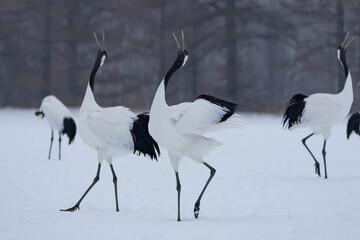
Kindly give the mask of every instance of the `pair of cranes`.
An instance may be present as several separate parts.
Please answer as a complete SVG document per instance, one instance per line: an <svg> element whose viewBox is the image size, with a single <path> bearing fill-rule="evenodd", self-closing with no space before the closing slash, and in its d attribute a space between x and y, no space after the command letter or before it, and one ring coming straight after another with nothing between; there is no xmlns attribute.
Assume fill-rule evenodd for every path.
<svg viewBox="0 0 360 240"><path fill-rule="evenodd" d="M221 144L214 139L203 136L209 132L229 128L239 127L241 123L239 115L235 113L238 105L209 95L199 95L194 102L187 102L172 106L167 105L165 97L165 91L172 75L188 61L188 53L185 46L184 35L182 31L182 46L174 35L178 48L177 57L161 82L154 97L149 114L144 113L136 115L127 108L122 106L103 108L98 105L94 96L95 76L98 70L105 62L107 58L107 53L104 48L105 35L101 47L94 33L98 48L95 63L91 72L85 95L80 109L79 132L81 137L86 144L97 151L98 166L96 175L92 183L74 206L70 208L60 210L73 212L79 209L82 201L95 184L99 181L102 162L106 160L110 166L113 177L116 207L116 211L119 211L117 187L117 178L112 163L113 157L120 156L130 153L145 154L155 161L160 154L160 150L158 144L168 150L170 160L176 176L178 197L178 215L177 220L181 222L180 211L180 199L181 187L178 168L180 160L184 157L188 157L197 162L201 163L210 170L210 175L194 206L194 216L198 219L202 197L216 170L202 159L213 149Z"/></svg>
<svg viewBox="0 0 360 240"><path fill-rule="evenodd" d="M173 64L167 72L159 85L154 97L149 114L144 113L136 115L127 108L121 106L106 108L101 107L95 102L94 91L95 76L98 70L105 62L107 58L107 53L104 48L105 34L101 47L94 33L98 48L96 60L90 76L85 95L80 110L79 132L84 142L92 148L97 149L98 166L96 175L92 183L74 206L60 211L75 211L80 208L80 204L87 194L100 178L100 171L103 160L107 161L113 174L116 208L119 212L117 185L117 178L112 163L113 157L120 156L130 153L135 153L147 155L155 161L160 154L159 145L167 150L171 164L175 173L178 205L177 221L181 221L180 210L180 204L181 186L179 174L179 163L183 157L187 157L207 167L210 171L210 175L194 205L194 217L198 218L201 200L204 193L216 172L217 171L202 159L212 150L221 144L214 139L204 136L208 132L220 130L237 128L241 126L240 116L236 112L238 105L209 95L200 95L192 102L185 102L177 105L169 106L166 101L165 94L169 82L173 74L186 64L189 55L186 49L183 32L182 33L181 45L174 34L178 49L177 56ZM305 143L308 138L317 134L322 134L324 138L323 154L325 170L325 177L327 179L325 151L326 141L330 135L331 127L346 117L350 109L353 97L351 76L347 66L345 54L347 49L354 37L346 44L347 35L337 51L338 58L345 71L346 82L343 90L338 94L315 94L308 96L297 94L288 102L283 119L283 124L290 129L298 127L309 127L313 129L313 133L301 140L315 161L315 172L320 175L320 165ZM349 120L349 126L355 127L354 131L359 132L359 122L360 113Z"/></svg>

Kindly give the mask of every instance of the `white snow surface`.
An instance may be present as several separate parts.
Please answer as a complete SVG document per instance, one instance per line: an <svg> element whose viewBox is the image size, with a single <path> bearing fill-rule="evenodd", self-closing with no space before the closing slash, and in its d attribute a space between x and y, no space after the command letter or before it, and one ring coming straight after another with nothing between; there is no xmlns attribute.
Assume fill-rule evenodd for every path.
<svg viewBox="0 0 360 240"><path fill-rule="evenodd" d="M334 127L327 144L327 162L329 179L325 180L321 150L323 142L321 136L315 136L306 141L321 164L322 179L315 175L314 162L301 143L301 139L310 134L310 129L299 129L292 132L282 129L281 116L272 115L242 114L244 125L242 129L220 131L209 135L224 143L205 158L217 171L202 200L199 219L194 219L193 212L194 204L209 175L209 169L186 158L180 164L179 173L182 185L181 206L182 222L176 222L177 206L176 180L165 149L157 163L148 158L131 155L115 159L113 163L118 179L120 212L115 212L115 201L111 171L107 163L103 163L99 182L86 197L77 212L62 212L58 211L73 206L91 183L96 173L98 161L95 151L84 144L78 134L70 147L63 141L63 158L47 160L50 132L46 122L34 117L35 110L1 109L0 114L0 239L47 239L214 239L302 239L357 239L360 235L360 136L352 135L349 142L346 138L346 120ZM74 117L78 122L78 109L71 109ZM54 141L53 151L57 152L58 142Z"/></svg>

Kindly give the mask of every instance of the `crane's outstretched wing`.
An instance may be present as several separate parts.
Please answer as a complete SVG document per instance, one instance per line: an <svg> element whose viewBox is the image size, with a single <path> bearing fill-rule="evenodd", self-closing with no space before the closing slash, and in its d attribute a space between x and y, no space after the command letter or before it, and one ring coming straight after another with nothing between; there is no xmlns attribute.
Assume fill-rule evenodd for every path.
<svg viewBox="0 0 360 240"><path fill-rule="evenodd" d="M212 96L206 95L200 95L194 102L190 102L184 103L177 105L172 106L173 116L172 114L171 120L174 126L180 133L185 134L191 134L202 135L207 132L219 130L227 128L235 128L240 127L241 123L239 115L235 113L238 105Z"/></svg>

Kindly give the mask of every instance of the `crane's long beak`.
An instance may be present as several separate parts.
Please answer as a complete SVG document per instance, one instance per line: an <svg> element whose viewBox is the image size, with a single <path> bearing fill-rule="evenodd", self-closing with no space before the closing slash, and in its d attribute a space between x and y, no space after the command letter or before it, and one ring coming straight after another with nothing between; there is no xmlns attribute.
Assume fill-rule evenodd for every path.
<svg viewBox="0 0 360 240"><path fill-rule="evenodd" d="M101 46L97 38L97 36L95 32L94 31L94 35L98 48L101 49ZM102 46L102 50L105 50L105 34L103 31L103 37Z"/></svg>
<svg viewBox="0 0 360 240"><path fill-rule="evenodd" d="M175 34L173 33L172 33L175 40L177 44L178 50L180 50L184 51L186 48L184 37L184 33L182 29L181 34L181 39L182 47L181 45L177 39Z"/></svg>
<svg viewBox="0 0 360 240"><path fill-rule="evenodd" d="M351 41L349 41L345 44L344 48L347 49L352 42L356 37L357 36L353 36L350 40Z"/></svg>

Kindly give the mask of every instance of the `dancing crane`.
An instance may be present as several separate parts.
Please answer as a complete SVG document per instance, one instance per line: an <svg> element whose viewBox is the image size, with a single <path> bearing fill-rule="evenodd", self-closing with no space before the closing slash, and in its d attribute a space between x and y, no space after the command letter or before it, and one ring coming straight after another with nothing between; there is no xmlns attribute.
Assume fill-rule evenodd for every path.
<svg viewBox="0 0 360 240"><path fill-rule="evenodd" d="M96 175L92 183L79 200L72 208L60 210L63 211L74 211L80 208L80 204L84 198L100 178L100 171L103 160L106 160L110 167L113 177L113 181L115 193L116 211L119 211L117 184L117 178L112 163L113 157L119 156L123 156L130 153L147 155L152 159L157 160L157 156L160 152L158 145L150 135L148 129L149 115L143 113L137 115L125 107L121 106L105 108L100 107L95 100L94 95L94 88L95 76L99 68L103 65L107 58L107 53L104 48L105 36L103 32L103 37L102 48L100 45L94 32L95 39L98 47L96 60L90 76L85 95L80 110L79 132L81 137L86 144L97 151L98 166Z"/></svg>
<svg viewBox="0 0 360 240"><path fill-rule="evenodd" d="M182 31L182 48L180 45L174 33L173 35L178 47L178 53L175 61L162 80L157 90L151 106L150 114L149 129L150 133L157 142L168 151L169 158L176 177L176 188L178 195L178 212L177 221L181 221L180 212L180 201L181 185L179 175L179 162L184 157L188 157L194 161L202 164L210 169L210 175L197 200L194 207L194 217L198 218L200 207L200 202L203 195L210 182L215 174L216 170L202 159L212 150L221 144L213 138L203 136L208 132L220 130L228 128L236 128L240 126L240 116L236 114L237 104L204 94L197 97L195 101L181 103L177 105L169 106L166 101L165 96L166 88L173 73L186 64L188 57L188 53L185 46L184 35Z"/></svg>

